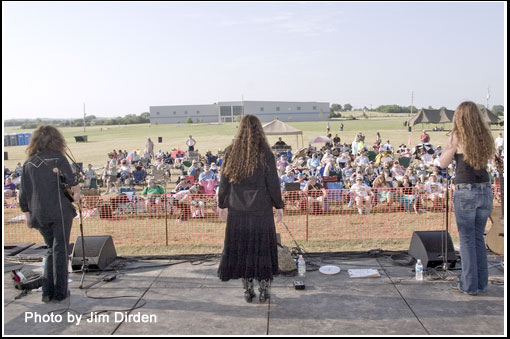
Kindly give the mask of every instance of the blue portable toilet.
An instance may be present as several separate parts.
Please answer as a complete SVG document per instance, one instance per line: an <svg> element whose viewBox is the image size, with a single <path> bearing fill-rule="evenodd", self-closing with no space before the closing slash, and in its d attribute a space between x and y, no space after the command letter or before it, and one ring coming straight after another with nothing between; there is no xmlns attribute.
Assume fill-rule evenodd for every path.
<svg viewBox="0 0 510 339"><path fill-rule="evenodd" d="M30 141L32 133L24 133L24 145L29 145L30 143Z"/></svg>
<svg viewBox="0 0 510 339"><path fill-rule="evenodd" d="M24 145L24 133L19 133L15 136L17 136L18 144L19 145Z"/></svg>

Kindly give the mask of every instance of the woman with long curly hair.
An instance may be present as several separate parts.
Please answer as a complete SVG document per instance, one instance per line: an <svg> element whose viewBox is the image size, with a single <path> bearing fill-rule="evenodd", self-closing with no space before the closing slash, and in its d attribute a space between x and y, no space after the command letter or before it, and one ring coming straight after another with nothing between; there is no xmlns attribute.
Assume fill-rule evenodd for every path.
<svg viewBox="0 0 510 339"><path fill-rule="evenodd" d="M460 249L462 273L459 282L451 286L471 296L488 290L488 267L486 249L484 238L484 230L493 205L493 194L488 173L486 167L488 162L495 154L494 140L490 128L475 103L471 102L462 102L456 110L453 119L453 126L450 138L446 148L440 158L440 166L445 169L454 158L456 165L456 175L454 179L455 190L453 199L456 219L460 240Z"/></svg>
<svg viewBox="0 0 510 339"><path fill-rule="evenodd" d="M223 253L218 272L219 278L223 281L242 278L243 283L245 300L250 303L255 296L254 288L254 279L259 280L259 302L265 302L270 296L269 287L273 277L278 272L278 263L277 244L273 211L276 207L276 222L282 221L284 204L282 200L275 159L271 151L260 122L258 118L252 115L246 115L241 120L237 134L232 144L226 149L218 195L220 211L220 217L227 222Z"/></svg>
<svg viewBox="0 0 510 339"><path fill-rule="evenodd" d="M74 202L80 202L80 188L76 177L72 170L70 165L65 156L66 141L58 129L49 125L44 125L39 127L34 131L29 145L26 151L28 158L24 164L23 169L19 199L21 209L26 215L27 227L36 229L41 233L48 248L45 259L42 287L42 301L46 303L51 302L59 302L68 298L68 254L69 238L72 225L76 213L71 201L67 198L62 187L63 181L72 188Z"/></svg>

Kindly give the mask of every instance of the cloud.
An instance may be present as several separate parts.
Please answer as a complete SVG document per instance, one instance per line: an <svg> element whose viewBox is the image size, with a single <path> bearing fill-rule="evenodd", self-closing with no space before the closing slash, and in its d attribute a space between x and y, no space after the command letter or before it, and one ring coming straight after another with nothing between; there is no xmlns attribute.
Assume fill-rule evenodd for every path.
<svg viewBox="0 0 510 339"><path fill-rule="evenodd" d="M219 24L226 27L245 26L249 27L254 26L259 29L268 30L282 34L297 34L301 35L312 36L329 33L333 33L338 31L338 24L341 23L341 16L343 12L333 11L335 12L316 11L311 13L307 12L296 13L294 12L286 12L274 15L244 18L235 20L224 20Z"/></svg>

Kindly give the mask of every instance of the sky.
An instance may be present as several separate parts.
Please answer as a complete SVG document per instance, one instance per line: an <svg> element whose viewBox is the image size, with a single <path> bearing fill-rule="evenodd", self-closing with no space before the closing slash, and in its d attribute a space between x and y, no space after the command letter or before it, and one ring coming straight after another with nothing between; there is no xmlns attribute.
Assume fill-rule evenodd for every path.
<svg viewBox="0 0 510 339"><path fill-rule="evenodd" d="M2 6L2 111L4 119L41 118L82 118L84 102L87 115L111 117L148 112L150 106L200 104L210 104L220 101L254 100L267 101L317 101L352 105L356 108L393 104L404 106L429 107L454 109L461 101L470 100L484 104L490 86L489 106L506 104L506 5L501 2L460 3L342 2L110 2L4 2Z"/></svg>

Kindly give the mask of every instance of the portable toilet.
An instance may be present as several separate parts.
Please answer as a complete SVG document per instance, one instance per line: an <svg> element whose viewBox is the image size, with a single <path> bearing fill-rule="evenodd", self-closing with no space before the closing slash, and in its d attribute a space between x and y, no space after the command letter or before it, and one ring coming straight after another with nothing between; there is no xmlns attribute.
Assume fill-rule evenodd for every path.
<svg viewBox="0 0 510 339"><path fill-rule="evenodd" d="M15 136L17 136L18 144L19 145L24 145L24 133L19 133Z"/></svg>
<svg viewBox="0 0 510 339"><path fill-rule="evenodd" d="M24 133L24 145L29 145L30 143L30 141L32 133Z"/></svg>
<svg viewBox="0 0 510 339"><path fill-rule="evenodd" d="M9 134L10 142L10 146L17 146L18 144L17 134Z"/></svg>
<svg viewBox="0 0 510 339"><path fill-rule="evenodd" d="M10 138L8 134L5 134L4 137L4 146L10 146Z"/></svg>

